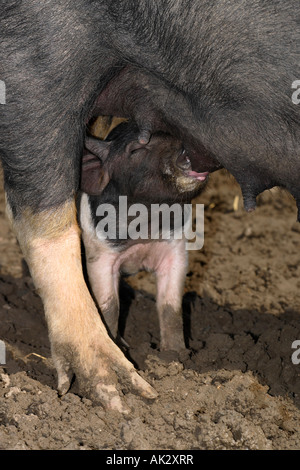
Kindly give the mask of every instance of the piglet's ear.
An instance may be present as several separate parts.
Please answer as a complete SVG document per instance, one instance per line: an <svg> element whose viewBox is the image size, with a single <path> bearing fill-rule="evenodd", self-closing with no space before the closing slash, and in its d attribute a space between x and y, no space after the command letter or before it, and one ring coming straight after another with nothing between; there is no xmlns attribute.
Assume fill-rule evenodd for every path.
<svg viewBox="0 0 300 470"><path fill-rule="evenodd" d="M103 191L107 185L110 179L107 169L104 166L101 160L96 156L87 152L85 149L82 161L81 174L80 189L84 192L90 195L100 195Z"/></svg>
<svg viewBox="0 0 300 470"><path fill-rule="evenodd" d="M145 149L147 144L140 143L139 141L133 141L128 143L125 149L126 156L130 156L131 153L137 150L140 150Z"/></svg>
<svg viewBox="0 0 300 470"><path fill-rule="evenodd" d="M102 162L102 163L107 159L110 149L110 147L111 143L106 141L101 140L93 137L86 137L85 142L85 149L86 149L92 154L98 157Z"/></svg>

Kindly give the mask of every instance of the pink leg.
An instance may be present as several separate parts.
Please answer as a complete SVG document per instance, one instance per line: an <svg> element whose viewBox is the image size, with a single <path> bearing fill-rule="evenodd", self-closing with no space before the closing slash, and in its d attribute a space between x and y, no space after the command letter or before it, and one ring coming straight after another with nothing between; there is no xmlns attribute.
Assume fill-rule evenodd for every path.
<svg viewBox="0 0 300 470"><path fill-rule="evenodd" d="M185 348L183 333L182 310L182 298L187 266L187 254L185 250L185 245L183 240L173 241L173 248L171 252L160 265L157 272L157 307L159 318L161 341L161 350L173 350L178 351Z"/></svg>
<svg viewBox="0 0 300 470"><path fill-rule="evenodd" d="M87 269L90 283L92 290L105 322L107 328L109 332L114 339L117 338L119 313L119 295L118 291L119 287L119 272L113 273L113 263L116 256L104 253L99 255L98 259L91 262L87 261Z"/></svg>

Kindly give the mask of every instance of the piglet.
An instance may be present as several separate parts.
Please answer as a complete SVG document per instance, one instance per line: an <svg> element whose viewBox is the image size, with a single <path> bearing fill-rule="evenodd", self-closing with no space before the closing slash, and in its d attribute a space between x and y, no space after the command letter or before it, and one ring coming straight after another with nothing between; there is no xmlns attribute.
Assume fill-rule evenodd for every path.
<svg viewBox="0 0 300 470"><path fill-rule="evenodd" d="M119 280L121 274L130 275L142 270L155 272L157 280L157 296L156 300L160 330L160 349L178 351L185 348L182 320L182 298L187 266L187 254L184 237L176 239L173 235L178 226L182 227L183 222L182 218L171 220L168 240L162 231L163 223L161 219L158 225L158 232L153 232L153 208L164 203L168 207L176 203L182 206L200 193L206 183L208 173L197 173L192 170L190 161L180 141L170 135L161 132L153 134L146 145L139 142L139 130L134 123L121 123L104 142L91 136L86 138L81 177L80 222L86 255L87 270L91 287L110 335L116 339L118 332L119 306ZM132 208L146 209L140 212L137 225L132 214ZM129 232L130 224L139 229L138 233L144 235L139 237Z"/></svg>

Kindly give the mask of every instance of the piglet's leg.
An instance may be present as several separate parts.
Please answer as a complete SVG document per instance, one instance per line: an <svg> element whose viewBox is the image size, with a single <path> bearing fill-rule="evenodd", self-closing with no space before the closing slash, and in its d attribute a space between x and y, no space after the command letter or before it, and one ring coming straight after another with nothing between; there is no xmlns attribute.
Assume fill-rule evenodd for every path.
<svg viewBox="0 0 300 470"><path fill-rule="evenodd" d="M113 264L115 256L104 253L95 260L93 255L90 259L89 254L89 250L87 244L85 243L87 258L87 270L91 287L107 328L112 338L116 339L118 331L119 309L119 296L118 292L119 284L119 273L113 273Z"/></svg>
<svg viewBox="0 0 300 470"><path fill-rule="evenodd" d="M9 207L7 207L9 215L27 261L37 289L43 300L50 338L53 359L58 375L58 387L61 394L66 393L70 384L71 377L75 374L82 392L105 407L123 412L129 412L123 401L123 391L132 390L148 398L155 398L156 392L137 373L121 351L109 337L84 281L81 263L81 253L79 229L76 222L75 204L72 200L59 207L36 213L26 208L18 219L14 219Z"/></svg>
<svg viewBox="0 0 300 470"><path fill-rule="evenodd" d="M118 254L111 249L104 240L100 240L96 234L89 203L88 195L83 193L81 197L80 206L80 222L82 230L82 236L84 244L86 257L86 263L90 286L107 328L112 338L116 339L118 331L119 307L119 270L114 268Z"/></svg>
<svg viewBox="0 0 300 470"><path fill-rule="evenodd" d="M157 307L159 319L161 342L161 349L179 351L185 348L183 332L182 311L182 298L187 266L187 257L185 249L184 240L172 241L172 248L165 251L166 255L160 264L157 271Z"/></svg>

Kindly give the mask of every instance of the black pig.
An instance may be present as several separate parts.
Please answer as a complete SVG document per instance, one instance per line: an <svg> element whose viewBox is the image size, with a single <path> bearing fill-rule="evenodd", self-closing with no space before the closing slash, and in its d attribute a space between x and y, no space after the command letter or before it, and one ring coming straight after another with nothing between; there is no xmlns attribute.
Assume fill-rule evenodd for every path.
<svg viewBox="0 0 300 470"><path fill-rule="evenodd" d="M223 166L233 174L241 185L247 209L253 209L257 193L273 185L279 185L289 190L300 203L300 107L292 100L293 86L300 78L300 39L299 0L191 0L183 2L176 0L53 0L7 0L1 3L0 28L0 75L1 85L0 108L0 149L7 199L7 211L29 266L36 286L43 300L60 393L66 393L74 373L83 392L98 400L105 406L124 411L123 386L152 399L157 393L139 375L108 335L84 281L81 264L80 233L76 217L75 198L79 184L86 123L99 96L103 114L111 107L106 93L113 90L115 109L123 107L123 98L126 94L124 114L129 114L140 126L139 141L148 141L152 132L166 130L181 139L189 154L195 171L204 172ZM122 82L123 73L130 80L125 88ZM143 76L142 87L138 86L136 76Z"/></svg>
<svg viewBox="0 0 300 470"><path fill-rule="evenodd" d="M134 125L125 123L118 126L110 137L111 141L102 141L92 138L86 138L86 147L90 152L83 157L81 188L86 194L82 195L80 205L80 220L86 255L87 269L92 289L109 331L113 338L117 338L119 310L118 284L120 273L132 274L142 269L155 272L157 280L157 307L159 318L161 341L161 349L178 351L185 347L183 334L181 306L187 263L187 255L183 233L183 203L190 203L192 198L197 195L206 184L207 174L193 171L189 158L180 141L166 134L154 133L147 144L138 143L139 130ZM119 201L120 196L125 196L128 209L134 204L142 204L146 211L144 218L139 217L139 234L145 234L134 239L128 236L127 230L130 219L127 214L124 220L123 227L119 225L120 215ZM177 224L169 218L169 233L162 234L162 220L158 227L160 234L155 233L156 238L151 240L151 227L153 230L152 209L163 202L168 202L168 208L172 208L176 202L179 209ZM113 207L113 226L118 225L116 232L109 239L98 224L104 218L97 214L99 206L106 207L107 203ZM172 230L181 229L181 236L175 239ZM121 239L120 232L125 229L125 237ZM95 153L99 159L94 158Z"/></svg>

